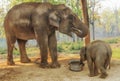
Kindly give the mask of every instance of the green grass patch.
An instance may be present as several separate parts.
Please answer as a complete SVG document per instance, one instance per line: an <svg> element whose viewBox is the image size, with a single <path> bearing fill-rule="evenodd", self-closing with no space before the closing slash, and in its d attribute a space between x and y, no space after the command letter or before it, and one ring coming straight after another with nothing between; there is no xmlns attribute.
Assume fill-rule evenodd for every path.
<svg viewBox="0 0 120 81"><path fill-rule="evenodd" d="M112 58L116 58L120 59L120 47L118 48L112 48Z"/></svg>
<svg viewBox="0 0 120 81"><path fill-rule="evenodd" d="M39 53L39 47L26 47L26 51L29 56L30 54L30 56L35 54L38 53ZM16 51L14 48L13 54L18 55L20 54L19 48L18 47Z"/></svg>
<svg viewBox="0 0 120 81"><path fill-rule="evenodd" d="M20 54L19 49L15 50L13 50L13 54L18 55Z"/></svg>
<svg viewBox="0 0 120 81"><path fill-rule="evenodd" d="M58 52L62 52L73 53L80 50L80 49L83 45L83 42L61 42L63 43L58 43L57 47L58 51Z"/></svg>
<svg viewBox="0 0 120 81"><path fill-rule="evenodd" d="M7 54L7 49L3 48L0 48L0 54ZM16 51L14 48L13 53L13 54L18 55L20 54L18 48Z"/></svg>
<svg viewBox="0 0 120 81"><path fill-rule="evenodd" d="M27 47L26 49L27 53L29 56L33 56L37 54L41 54L40 53L39 47Z"/></svg>
<svg viewBox="0 0 120 81"><path fill-rule="evenodd" d="M120 38L112 38L110 39L105 39L104 41L108 42L110 44L115 44L119 42L120 42Z"/></svg>
<svg viewBox="0 0 120 81"><path fill-rule="evenodd" d="M1 48L0 49L0 54L6 54L7 53L7 49Z"/></svg>

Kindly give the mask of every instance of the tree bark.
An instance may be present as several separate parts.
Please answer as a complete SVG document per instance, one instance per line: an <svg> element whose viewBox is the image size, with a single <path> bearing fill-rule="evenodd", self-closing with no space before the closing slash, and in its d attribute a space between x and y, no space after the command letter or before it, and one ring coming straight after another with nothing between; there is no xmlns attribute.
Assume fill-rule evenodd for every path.
<svg viewBox="0 0 120 81"><path fill-rule="evenodd" d="M87 6L87 0L81 0L82 10L84 23L89 27L89 19ZM85 45L88 45L90 42L90 32L88 32L88 34L85 38Z"/></svg>

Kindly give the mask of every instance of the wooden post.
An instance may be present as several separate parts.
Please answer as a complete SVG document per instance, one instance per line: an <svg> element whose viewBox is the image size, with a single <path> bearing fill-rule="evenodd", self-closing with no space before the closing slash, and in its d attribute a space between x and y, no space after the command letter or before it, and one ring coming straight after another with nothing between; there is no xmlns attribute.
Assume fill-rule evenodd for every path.
<svg viewBox="0 0 120 81"><path fill-rule="evenodd" d="M83 20L85 24L89 27L89 19L87 6L87 0L81 0L82 10ZM90 31L87 36L85 38L85 46L90 43Z"/></svg>

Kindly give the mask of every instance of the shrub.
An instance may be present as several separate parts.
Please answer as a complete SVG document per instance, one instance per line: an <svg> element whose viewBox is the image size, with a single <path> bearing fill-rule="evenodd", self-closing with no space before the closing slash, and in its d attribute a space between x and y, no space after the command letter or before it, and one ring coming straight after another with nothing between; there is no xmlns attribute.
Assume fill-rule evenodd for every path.
<svg viewBox="0 0 120 81"><path fill-rule="evenodd" d="M115 38L117 39L114 39L104 40L110 44L114 44L119 42L119 39Z"/></svg>
<svg viewBox="0 0 120 81"><path fill-rule="evenodd" d="M7 50L3 48L0 48L0 54L6 54L7 52Z"/></svg>
<svg viewBox="0 0 120 81"><path fill-rule="evenodd" d="M19 50L13 50L13 54L18 55L20 54Z"/></svg>
<svg viewBox="0 0 120 81"><path fill-rule="evenodd" d="M63 43L58 43L57 50L58 48L58 52L68 52L79 51L82 46L83 46L83 42L61 42Z"/></svg>

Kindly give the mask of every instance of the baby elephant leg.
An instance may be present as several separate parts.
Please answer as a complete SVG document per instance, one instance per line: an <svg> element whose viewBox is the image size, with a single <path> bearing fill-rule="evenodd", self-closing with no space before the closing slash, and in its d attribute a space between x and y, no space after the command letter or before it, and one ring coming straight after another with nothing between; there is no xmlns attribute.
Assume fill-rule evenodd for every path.
<svg viewBox="0 0 120 81"><path fill-rule="evenodd" d="M97 64L98 63L94 62L94 76L100 75L99 74Z"/></svg>
<svg viewBox="0 0 120 81"><path fill-rule="evenodd" d="M100 78L106 78L107 76L106 70L104 66L104 61L100 60L101 59L96 59L96 64L98 68L98 70L99 68L101 73Z"/></svg>
<svg viewBox="0 0 120 81"><path fill-rule="evenodd" d="M100 78L106 78L108 75L106 72L105 68L102 66L100 68L101 73Z"/></svg>
<svg viewBox="0 0 120 81"><path fill-rule="evenodd" d="M93 63L91 60L87 60L88 64L89 72L90 72L89 77L93 77L94 76L94 72Z"/></svg>

